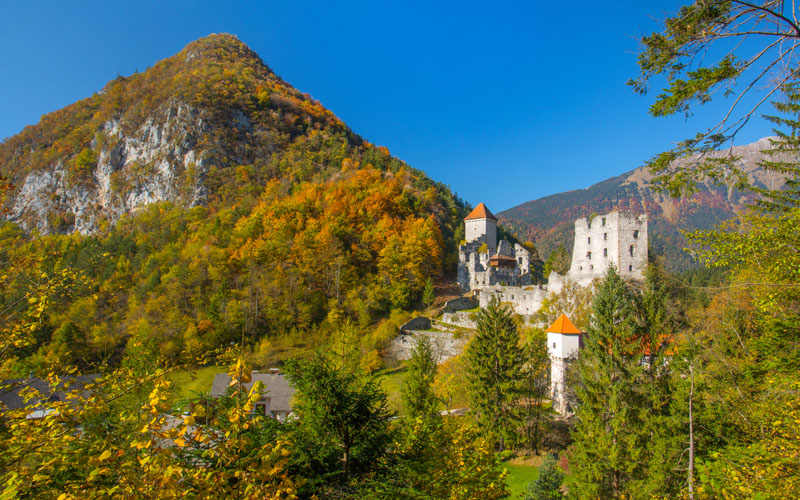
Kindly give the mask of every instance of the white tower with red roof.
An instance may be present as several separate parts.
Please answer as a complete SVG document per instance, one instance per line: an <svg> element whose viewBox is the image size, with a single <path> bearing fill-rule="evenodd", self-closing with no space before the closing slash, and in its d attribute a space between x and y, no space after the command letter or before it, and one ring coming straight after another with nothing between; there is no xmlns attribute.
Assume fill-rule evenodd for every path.
<svg viewBox="0 0 800 500"><path fill-rule="evenodd" d="M563 415L568 415L573 412L568 400L566 390L567 385L566 376L567 363L571 360L577 358L581 345L581 338L583 334L569 319L566 315L562 314L547 330L547 345L551 363L551 396L553 409Z"/></svg>

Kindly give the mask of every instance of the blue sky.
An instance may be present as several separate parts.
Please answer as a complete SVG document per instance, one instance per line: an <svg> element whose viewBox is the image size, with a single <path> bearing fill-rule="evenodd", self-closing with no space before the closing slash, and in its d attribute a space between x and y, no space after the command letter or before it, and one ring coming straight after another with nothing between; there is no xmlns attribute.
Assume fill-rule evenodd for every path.
<svg viewBox="0 0 800 500"><path fill-rule="evenodd" d="M653 97L639 97L624 84L636 74L637 35L656 29L665 12L673 12L684 2L670 1L571 2L564 8L553 2L371 2L229 1L45 2L32 0L5 3L0 25L0 137L9 137L48 113L100 90L109 79L142 70L182 49L188 42L214 32L233 33L255 50L275 72L297 88L314 96L368 141L388 147L393 154L448 185L472 205L484 201L495 213L540 196L584 187L642 165L645 160L705 126L722 111L721 105L709 104L688 121L681 117L655 119L646 114ZM769 126L759 119L742 132L737 143L747 143L769 134Z"/></svg>

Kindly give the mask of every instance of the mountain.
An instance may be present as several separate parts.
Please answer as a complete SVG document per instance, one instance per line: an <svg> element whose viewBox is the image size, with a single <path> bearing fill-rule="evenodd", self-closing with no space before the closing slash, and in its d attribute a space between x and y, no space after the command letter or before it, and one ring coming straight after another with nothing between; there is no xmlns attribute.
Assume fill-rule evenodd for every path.
<svg viewBox="0 0 800 500"><path fill-rule="evenodd" d="M573 242L573 223L575 219L595 213L605 213L616 209L648 214L651 252L666 257L666 261L673 270L680 271L694 266L692 259L683 249L687 243L679 230L709 229L720 222L730 218L754 200L754 194L705 183L693 195L679 199L673 199L650 188L653 176L644 166L585 188L551 195L523 203L498 214L501 223L520 238L534 241L541 256L545 257L561 244L571 253ZM782 175L766 171L757 164L764 156L763 150L770 148L769 137L759 141L714 154L718 156L731 154L738 158L735 165L746 173L751 184L761 187L778 188L785 182Z"/></svg>
<svg viewBox="0 0 800 500"><path fill-rule="evenodd" d="M111 80L101 91L63 109L43 116L41 121L0 144L0 172L17 187L10 204L11 220L28 229L36 227L39 231L90 234L121 216L154 202L167 201L186 208L218 201L229 205L244 196L257 196L267 180L279 178L289 183L324 180L340 169L344 158L390 170L397 170L403 163L389 156L387 151L363 141L330 111L274 74L251 49L232 35L215 34L191 43L175 56L162 60L144 72Z"/></svg>
<svg viewBox="0 0 800 500"><path fill-rule="evenodd" d="M325 107L278 77L253 51L231 34L215 34L188 44L185 49L141 73L112 80L98 93L46 116L0 144L0 238L0 329L21 330L16 324L35 313L40 320L30 330L35 339L4 353L0 374L28 374L56 361L86 367L143 352L150 359L191 359L237 341L280 358L281 345L316 345L345 315L355 319L362 332L393 310L407 309L419 301L426 281L454 267L466 206L448 188L361 138ZM384 335L364 342L363 349L380 349Z"/></svg>

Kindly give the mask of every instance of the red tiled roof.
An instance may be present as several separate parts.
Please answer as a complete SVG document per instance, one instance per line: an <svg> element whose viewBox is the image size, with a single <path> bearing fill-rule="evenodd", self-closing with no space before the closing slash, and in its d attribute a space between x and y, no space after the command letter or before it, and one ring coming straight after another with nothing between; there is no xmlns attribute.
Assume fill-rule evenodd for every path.
<svg viewBox="0 0 800 500"><path fill-rule="evenodd" d="M564 313L545 331L549 333L574 334L580 334L583 332L579 331Z"/></svg>
<svg viewBox="0 0 800 500"><path fill-rule="evenodd" d="M484 218L492 220L497 221L497 219L485 205L484 203L479 203L470 213L464 220L480 219Z"/></svg>

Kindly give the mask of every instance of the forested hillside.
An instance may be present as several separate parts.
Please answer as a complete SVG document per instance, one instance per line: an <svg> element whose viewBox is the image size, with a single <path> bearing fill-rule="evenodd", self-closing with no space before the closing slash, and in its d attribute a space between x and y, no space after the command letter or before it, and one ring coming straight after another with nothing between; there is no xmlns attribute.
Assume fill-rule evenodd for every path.
<svg viewBox="0 0 800 500"><path fill-rule="evenodd" d="M679 271L698 266L684 250L687 242L679 230L710 229L720 222L729 219L756 199L755 192L722 187L712 182L699 183L697 192L677 200L652 189L653 176L644 166L585 188L551 195L527 202L499 213L501 221L522 239L534 241L541 257L545 258L561 244L571 253L574 232L573 220L595 213L605 213L616 209L648 214L650 246L654 254L665 256L672 271ZM749 184L757 188L779 189L784 183L785 177L779 173L766 171L757 164L765 158L763 151L771 146L766 138L752 144L735 147L730 150L712 154L718 158L727 158L745 173ZM692 160L682 160L678 163L687 164Z"/></svg>
<svg viewBox="0 0 800 500"><path fill-rule="evenodd" d="M231 35L210 35L142 73L116 78L97 94L48 115L0 145L0 171L10 184L4 192L4 221L0 234L3 328L8 331L31 314L39 314L34 340L4 354L2 372L22 375L54 363L87 367L124 358L127 344L138 343L154 354L171 360L186 359L241 339L251 347L279 336L302 342L305 335L316 335L330 314L352 316L364 327L394 309L405 309L419 302L426 281L453 266L465 206L450 190L357 136L327 109L278 78L249 48Z"/></svg>

